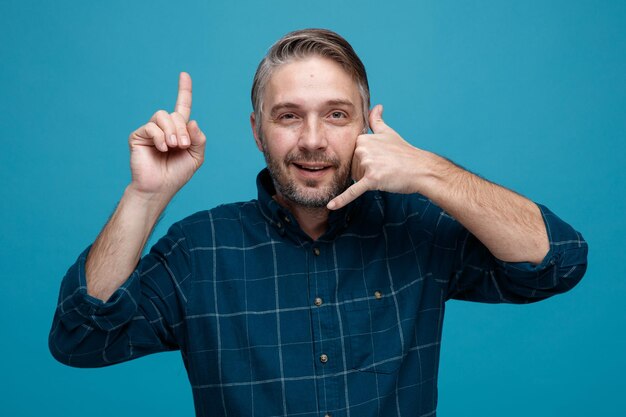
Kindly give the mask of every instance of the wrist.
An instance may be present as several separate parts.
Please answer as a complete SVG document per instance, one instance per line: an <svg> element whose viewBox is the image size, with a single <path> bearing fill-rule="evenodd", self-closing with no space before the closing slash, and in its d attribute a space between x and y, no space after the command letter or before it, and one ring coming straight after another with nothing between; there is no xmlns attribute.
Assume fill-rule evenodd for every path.
<svg viewBox="0 0 626 417"><path fill-rule="evenodd" d="M418 152L417 163L414 165L417 171L413 177L415 180L414 184L415 192L419 193L434 201L438 200L439 194L447 188L450 181L454 181L454 176L459 173L460 168L448 160L434 153L417 148Z"/></svg>
<svg viewBox="0 0 626 417"><path fill-rule="evenodd" d="M120 205L128 206L133 211L140 212L149 217L157 219L169 203L173 195L161 193L147 192L138 189L131 183L125 189Z"/></svg>

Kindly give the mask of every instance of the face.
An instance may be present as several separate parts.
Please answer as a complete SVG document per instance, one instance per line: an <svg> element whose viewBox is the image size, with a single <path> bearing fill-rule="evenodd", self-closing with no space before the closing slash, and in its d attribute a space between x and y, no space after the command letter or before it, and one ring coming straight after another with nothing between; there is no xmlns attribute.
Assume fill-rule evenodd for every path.
<svg viewBox="0 0 626 417"><path fill-rule="evenodd" d="M262 129L260 135L255 135L257 146L263 152L279 198L290 204L306 207L323 207L333 198L345 190L351 182L350 170L357 137L364 130L361 99L357 85L339 64L322 57L311 57L283 65L276 70L269 80L264 92ZM257 132L253 113L251 119L253 131Z"/></svg>

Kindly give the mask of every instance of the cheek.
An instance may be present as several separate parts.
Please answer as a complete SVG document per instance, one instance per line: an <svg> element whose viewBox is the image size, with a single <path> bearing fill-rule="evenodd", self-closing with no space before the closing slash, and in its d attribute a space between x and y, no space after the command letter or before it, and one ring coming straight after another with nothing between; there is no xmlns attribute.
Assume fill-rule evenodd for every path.
<svg viewBox="0 0 626 417"><path fill-rule="evenodd" d="M345 131L340 132L336 132L336 136L335 147L336 151L340 157L350 159L354 152L356 144L356 140L360 132L354 132L353 130Z"/></svg>
<svg viewBox="0 0 626 417"><path fill-rule="evenodd" d="M268 129L264 134L264 141L266 149L274 156L287 154L298 141L293 138L297 138L297 135L290 129Z"/></svg>

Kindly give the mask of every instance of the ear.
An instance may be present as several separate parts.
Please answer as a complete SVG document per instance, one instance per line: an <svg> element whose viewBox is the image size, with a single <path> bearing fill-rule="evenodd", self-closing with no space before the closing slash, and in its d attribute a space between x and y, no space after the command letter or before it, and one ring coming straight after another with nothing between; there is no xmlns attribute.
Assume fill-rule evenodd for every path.
<svg viewBox="0 0 626 417"><path fill-rule="evenodd" d="M253 111L250 116L250 122L252 130L253 135L255 140L255 142L259 151L263 152L263 146L257 131L256 121L255 114Z"/></svg>

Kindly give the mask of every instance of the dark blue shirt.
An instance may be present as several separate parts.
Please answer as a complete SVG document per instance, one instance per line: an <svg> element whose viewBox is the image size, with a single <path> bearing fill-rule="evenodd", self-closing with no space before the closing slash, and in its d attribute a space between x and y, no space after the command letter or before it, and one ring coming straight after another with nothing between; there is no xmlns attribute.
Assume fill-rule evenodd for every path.
<svg viewBox="0 0 626 417"><path fill-rule="evenodd" d="M64 278L49 340L50 349L55 358L69 366L102 367L164 350L180 350L191 383L197 416L385 416L435 416L437 403L437 376L445 301L451 298L485 302L529 303L572 289L586 270L587 245L581 235L540 204L551 247L541 265L501 262L463 226L423 196L370 191L342 210L331 212L327 232L314 242L300 229L294 217L271 198L274 191L266 169L258 175L258 200L221 206L195 214L173 225L141 260L134 272L106 303L87 295L85 273L86 248Z"/></svg>

